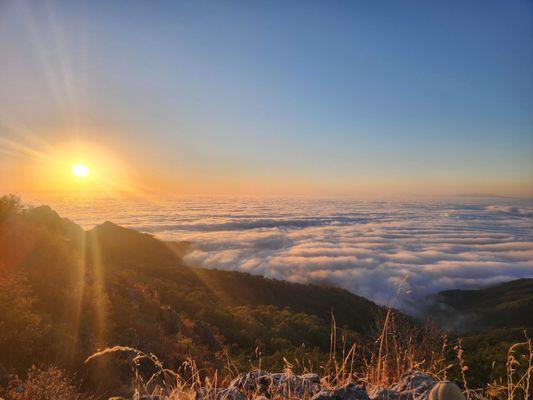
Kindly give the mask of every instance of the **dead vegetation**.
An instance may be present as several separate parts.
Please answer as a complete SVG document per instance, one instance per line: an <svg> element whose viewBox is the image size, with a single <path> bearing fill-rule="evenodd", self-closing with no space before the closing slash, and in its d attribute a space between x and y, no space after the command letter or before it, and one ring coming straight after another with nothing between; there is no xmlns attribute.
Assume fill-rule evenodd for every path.
<svg viewBox="0 0 533 400"><path fill-rule="evenodd" d="M347 348L345 338L339 333L333 318L331 333L331 348L329 361L316 371L307 368L304 360L286 361L284 372L288 377L318 372L321 387L334 390L352 383L362 384L369 394L380 388L389 387L400 380L409 371L421 371L439 381L457 379L467 400L531 400L531 377L533 370L533 351L531 339L526 336L524 342L514 344L507 353L507 380L495 380L484 387L469 387L469 367L464 355L460 338L451 346L448 336L433 323L417 326L406 320L389 308L381 324L381 328L371 348L355 343ZM117 346L95 353L87 359L88 363L97 358L120 354L128 356L132 366L133 398L140 399L143 395L160 396L166 400L197 399L200 393L202 400L219 400L223 398L236 399L229 389L233 380L242 375L228 359L226 370L210 372L199 370L191 358L177 371L168 370L154 354L146 354L133 348ZM291 391L290 385L280 396L278 389L272 387L266 391L273 400L289 399L309 399L313 394ZM265 394L265 387L242 392L246 398L255 398ZM144 366L147 361L157 370L147 377ZM261 371L261 358L250 369Z"/></svg>

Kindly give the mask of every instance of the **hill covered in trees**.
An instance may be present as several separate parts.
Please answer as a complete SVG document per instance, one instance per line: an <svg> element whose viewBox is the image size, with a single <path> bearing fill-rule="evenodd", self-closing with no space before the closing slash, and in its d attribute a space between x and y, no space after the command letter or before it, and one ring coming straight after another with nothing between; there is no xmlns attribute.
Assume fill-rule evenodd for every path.
<svg viewBox="0 0 533 400"><path fill-rule="evenodd" d="M504 375L509 346L526 339L525 334L531 337L533 330L533 279L520 279L509 282L502 283L479 289L467 290L451 290L440 292L432 297L432 301L427 313L433 316L443 328L455 335L463 337L464 351L473 367L471 371L476 381L486 381L492 377Z"/></svg>
<svg viewBox="0 0 533 400"><path fill-rule="evenodd" d="M519 279L514 281L499 284L476 290L451 290L440 292L434 297L435 303L435 314L442 324L462 333L480 333L487 330L521 328L533 327L533 279Z"/></svg>

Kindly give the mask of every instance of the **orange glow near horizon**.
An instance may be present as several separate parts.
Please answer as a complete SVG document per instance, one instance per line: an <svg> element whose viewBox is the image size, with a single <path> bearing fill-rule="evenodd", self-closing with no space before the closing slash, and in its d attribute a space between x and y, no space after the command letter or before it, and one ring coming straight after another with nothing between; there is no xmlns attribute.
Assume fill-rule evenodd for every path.
<svg viewBox="0 0 533 400"><path fill-rule="evenodd" d="M332 178L318 172L314 175L282 173L274 167L268 173L255 169L245 170L219 166L218 174L214 175L208 170L184 166L172 169L155 162L129 143L122 146L118 141L108 141L92 131L63 131L53 142L43 140L40 136L29 132L19 135L18 140L0 137L0 152L6 155L0 174L0 185L4 191L25 195L39 193L101 194L114 196L131 195L152 199L170 195L304 196L319 196L324 197L347 196L363 199L390 199L417 196L435 196L466 193L495 193L503 192L508 195L531 197L531 190L520 181L499 181L484 182L474 176L442 176L434 180L430 173L427 177L399 175L394 178L377 174L364 175L356 172ZM95 136L95 142L72 138L83 133L84 137ZM120 153L114 152L113 148L121 148Z"/></svg>

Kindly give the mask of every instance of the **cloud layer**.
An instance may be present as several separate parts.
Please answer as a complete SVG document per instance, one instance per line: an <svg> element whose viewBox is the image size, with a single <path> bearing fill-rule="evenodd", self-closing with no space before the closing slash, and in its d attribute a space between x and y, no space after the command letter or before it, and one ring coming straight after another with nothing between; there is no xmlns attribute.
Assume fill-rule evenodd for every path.
<svg viewBox="0 0 533 400"><path fill-rule="evenodd" d="M336 285L383 304L395 298L396 304L412 310L421 297L443 289L473 287L524 277L533 277L533 203L499 199L481 200L398 202L363 202L339 200L194 198L175 200L154 204L140 203L127 207L117 203L103 202L102 206L63 208L64 214L87 226L109 219L123 225L153 233L165 239L194 241L196 247L187 257L188 263L205 267L244 271L269 277L299 282L318 282ZM396 295L401 285L401 294Z"/></svg>

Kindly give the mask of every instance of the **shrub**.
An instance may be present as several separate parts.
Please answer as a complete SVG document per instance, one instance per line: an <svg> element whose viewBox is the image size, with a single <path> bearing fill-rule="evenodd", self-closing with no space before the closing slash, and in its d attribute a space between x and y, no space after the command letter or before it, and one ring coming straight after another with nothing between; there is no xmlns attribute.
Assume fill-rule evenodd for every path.
<svg viewBox="0 0 533 400"><path fill-rule="evenodd" d="M34 366L28 371L27 378L23 381L14 376L9 385L7 392L7 398L14 400L84 400L89 398L83 396L78 390L72 379L68 376L64 370L52 366L42 369Z"/></svg>

